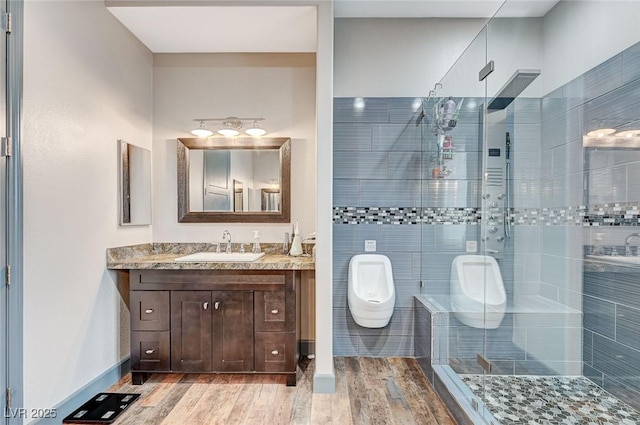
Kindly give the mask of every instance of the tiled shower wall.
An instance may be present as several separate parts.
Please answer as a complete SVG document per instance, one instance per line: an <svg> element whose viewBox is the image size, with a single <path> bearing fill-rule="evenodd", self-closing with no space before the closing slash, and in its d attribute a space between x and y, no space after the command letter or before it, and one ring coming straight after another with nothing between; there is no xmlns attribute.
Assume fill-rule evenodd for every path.
<svg viewBox="0 0 640 425"><path fill-rule="evenodd" d="M364 108L356 108L354 98L335 98L334 103L334 355L412 356L414 327L413 296L420 294L420 280L424 281L426 293L448 293L450 266L454 257L464 252L466 240L478 240L478 224L480 157L478 111L472 105L464 109L457 128L453 131L456 154L448 164L452 173L445 179L431 179L431 162L435 145L428 123L419 119L418 109L421 99L404 98L364 98ZM397 293L394 313L390 324L382 329L365 329L354 323L347 305L348 262L352 256L364 252L364 240L377 240L377 252L388 256L391 260Z"/></svg>
<svg viewBox="0 0 640 425"><path fill-rule="evenodd" d="M640 410L640 318L640 271L632 269L594 270L585 268L582 304L584 315L583 355L584 361L583 374ZM585 196L591 212L598 214L591 221L599 220L598 225L585 228L584 246L600 244L618 247L620 255L624 255L624 243L626 236L639 231L640 203L640 147L630 149L620 148L585 149ZM617 55L563 87L566 108L578 111L583 132L588 131L590 124L599 119L606 125L619 130L640 128L640 43ZM628 142L619 139L615 144L622 147ZM633 246L640 244L638 238L631 240ZM636 137L635 146L640 146ZM601 240L596 242L596 233Z"/></svg>

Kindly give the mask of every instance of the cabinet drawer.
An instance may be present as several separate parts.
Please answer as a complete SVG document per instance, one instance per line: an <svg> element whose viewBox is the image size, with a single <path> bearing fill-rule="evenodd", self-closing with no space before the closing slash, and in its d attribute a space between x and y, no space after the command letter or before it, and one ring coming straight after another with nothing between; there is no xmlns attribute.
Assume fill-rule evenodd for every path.
<svg viewBox="0 0 640 425"><path fill-rule="evenodd" d="M130 303L131 315L131 329L134 331L167 331L170 329L169 324L170 312L169 305L169 291L132 291Z"/></svg>
<svg viewBox="0 0 640 425"><path fill-rule="evenodd" d="M170 370L170 332L160 332L135 331L131 333L131 366L132 370L141 371L166 371Z"/></svg>
<svg viewBox="0 0 640 425"><path fill-rule="evenodd" d="M255 327L256 331L285 332L291 332L295 331L296 322L295 319L295 293L282 291L269 292L265 291L255 291L254 313L255 319Z"/></svg>
<svg viewBox="0 0 640 425"><path fill-rule="evenodd" d="M295 333L269 332L257 332L255 336L255 370L258 372L296 372L296 364L297 350Z"/></svg>

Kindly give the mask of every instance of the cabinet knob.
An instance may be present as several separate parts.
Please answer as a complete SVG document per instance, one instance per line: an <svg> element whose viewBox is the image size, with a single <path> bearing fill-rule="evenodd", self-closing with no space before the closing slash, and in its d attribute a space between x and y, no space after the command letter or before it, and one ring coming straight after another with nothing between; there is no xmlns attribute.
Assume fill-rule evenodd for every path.
<svg viewBox="0 0 640 425"><path fill-rule="evenodd" d="M149 355L154 353L155 351L155 349L149 349L144 352Z"/></svg>
<svg viewBox="0 0 640 425"><path fill-rule="evenodd" d="M203 309L205 310L209 309L208 308L209 303L208 302L204 302L203 305Z"/></svg>
<svg viewBox="0 0 640 425"><path fill-rule="evenodd" d="M278 350L274 350L272 351L271 352L272 355L277 355L279 354Z"/></svg>
<svg viewBox="0 0 640 425"><path fill-rule="evenodd" d="M218 310L220 306L220 302L218 301L217 300L214 304L214 308L217 310Z"/></svg>
<svg viewBox="0 0 640 425"><path fill-rule="evenodd" d="M145 312L146 314L150 314L154 312L154 310L152 309L146 309Z"/></svg>
<svg viewBox="0 0 640 425"><path fill-rule="evenodd" d="M271 310L271 313L274 314L274 315L279 313L279 310L278 309L275 309Z"/></svg>

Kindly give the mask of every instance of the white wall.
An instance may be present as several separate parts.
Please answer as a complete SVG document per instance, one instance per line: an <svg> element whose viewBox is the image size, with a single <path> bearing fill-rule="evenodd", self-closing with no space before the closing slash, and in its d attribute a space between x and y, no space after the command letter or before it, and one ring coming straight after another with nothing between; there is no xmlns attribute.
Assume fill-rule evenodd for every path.
<svg viewBox="0 0 640 425"><path fill-rule="evenodd" d="M118 227L117 200L117 140L122 139L146 148L151 148L152 88L152 54L126 31L99 1L26 1L25 8L23 141L24 173L24 399L26 408L46 408L53 407L126 357L130 348L120 341L120 327L128 325L128 313L122 309L122 301L111 273L106 270L105 248L151 241L151 227Z"/></svg>
<svg viewBox="0 0 640 425"><path fill-rule="evenodd" d="M544 74L544 94L548 93L561 86L625 49L638 42L638 18L640 14L640 1L634 0L619 1L609 0L605 1L561 1L544 18L543 24Z"/></svg>
<svg viewBox="0 0 640 425"><path fill-rule="evenodd" d="M158 54L154 55L154 135L153 150L154 176L154 242L221 242L224 229L229 229L234 242L252 242L252 230L259 230L262 242L282 242L284 233L291 231L291 224L271 224L257 223L225 224L177 223L176 138L189 136L196 117L224 117L231 116L264 117L262 124L272 137L290 137L292 141L292 172L291 219L300 221L300 229L303 236L315 230L315 150L316 146L315 125L315 57L311 54Z"/></svg>
<svg viewBox="0 0 640 425"><path fill-rule="evenodd" d="M409 19L405 18L385 19L341 18L335 20L334 67L334 97L403 97L426 96L433 87L445 74L485 24L486 19Z"/></svg>

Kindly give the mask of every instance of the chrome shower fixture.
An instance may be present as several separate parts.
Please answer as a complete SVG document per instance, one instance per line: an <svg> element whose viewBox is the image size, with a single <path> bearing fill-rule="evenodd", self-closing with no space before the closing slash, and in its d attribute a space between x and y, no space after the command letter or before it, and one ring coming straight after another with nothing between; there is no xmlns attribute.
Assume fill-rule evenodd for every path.
<svg viewBox="0 0 640 425"><path fill-rule="evenodd" d="M522 70L518 69L501 89L498 93L489 103L487 109L490 110L498 110L505 109L518 96L540 75L541 71L538 69L528 69Z"/></svg>

